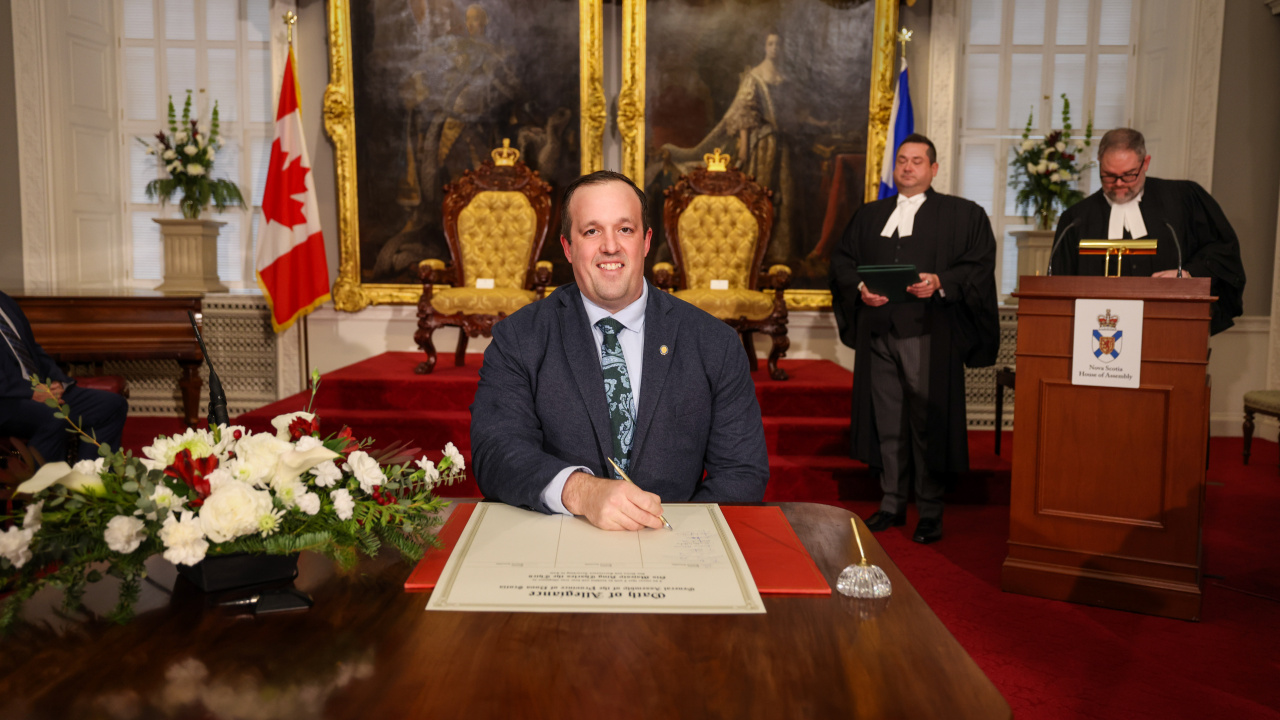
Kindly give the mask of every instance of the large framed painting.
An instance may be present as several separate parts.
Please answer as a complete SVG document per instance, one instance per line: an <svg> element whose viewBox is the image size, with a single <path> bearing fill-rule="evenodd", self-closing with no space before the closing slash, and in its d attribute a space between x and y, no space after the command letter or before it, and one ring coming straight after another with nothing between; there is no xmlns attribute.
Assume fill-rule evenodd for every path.
<svg viewBox="0 0 1280 720"><path fill-rule="evenodd" d="M703 164L703 156L718 148L731 155L734 163L771 191L776 217L764 264L789 264L795 290L788 291L788 305L796 309L829 306L828 271L830 251L853 213L866 198L874 198L885 131L892 103L898 0L623 0L623 96L620 100L618 121L623 140L623 169L656 199L682 175ZM658 221L648 263L671 259Z"/></svg>
<svg viewBox="0 0 1280 720"><path fill-rule="evenodd" d="M339 210L341 267L333 295L336 308L353 312L373 303L416 303L422 288L417 280L417 264L425 258L450 258L441 222L444 187L484 161L505 138L552 187L554 194L582 172L601 168L605 109L602 64L602 0L328 0L330 82L324 101L325 127L334 143ZM558 265L554 279L572 277L558 243L546 243L544 256Z"/></svg>

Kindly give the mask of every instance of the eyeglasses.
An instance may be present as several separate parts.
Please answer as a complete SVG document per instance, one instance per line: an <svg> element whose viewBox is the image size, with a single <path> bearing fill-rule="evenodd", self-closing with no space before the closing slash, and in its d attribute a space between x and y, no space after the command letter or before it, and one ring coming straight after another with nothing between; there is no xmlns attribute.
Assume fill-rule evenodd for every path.
<svg viewBox="0 0 1280 720"><path fill-rule="evenodd" d="M1127 184L1135 182L1143 169L1140 167L1133 170L1120 174L1113 174L1100 171L1099 176L1102 183L1109 184L1120 182Z"/></svg>

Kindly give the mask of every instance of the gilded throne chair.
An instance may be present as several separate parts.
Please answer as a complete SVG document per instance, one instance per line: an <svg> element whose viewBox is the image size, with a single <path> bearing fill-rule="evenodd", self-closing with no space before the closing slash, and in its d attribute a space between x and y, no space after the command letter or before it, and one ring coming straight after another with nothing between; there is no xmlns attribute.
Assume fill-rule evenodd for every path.
<svg viewBox="0 0 1280 720"><path fill-rule="evenodd" d="M494 323L543 296L551 275L551 262L537 261L547 232L550 213L550 186L518 159L520 153L505 140L502 147L492 151L493 158L446 187L443 205L444 229L451 256L450 265L435 257L420 261L418 271L424 287L418 305L418 328L413 338L428 357L416 367L417 374L431 374L438 358L432 337L435 330L446 325L460 328L454 365L464 366L468 337L490 336Z"/></svg>
<svg viewBox="0 0 1280 720"><path fill-rule="evenodd" d="M753 371L759 368L753 337L755 332L772 336L772 347L767 360L770 378L786 381L788 374L777 366L789 346L784 290L790 285L791 271L786 265L776 265L761 273L764 254L770 238L774 212L770 192L751 177L728 165L729 157L718 150L705 156L706 168L692 171L666 191L663 218L665 232L674 263L658 263L653 267L654 284L726 322L740 334ZM762 288L771 288L774 293L765 293Z"/></svg>

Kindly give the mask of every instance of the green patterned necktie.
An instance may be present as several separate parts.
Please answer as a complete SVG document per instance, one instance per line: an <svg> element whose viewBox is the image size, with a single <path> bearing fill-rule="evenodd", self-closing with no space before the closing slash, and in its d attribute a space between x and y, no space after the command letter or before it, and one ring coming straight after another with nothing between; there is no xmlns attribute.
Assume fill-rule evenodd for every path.
<svg viewBox="0 0 1280 720"><path fill-rule="evenodd" d="M615 458L625 471L629 466L629 454L632 444L634 428L633 399L632 389L625 358L618 339L618 334L624 326L614 318L604 318L596 323L603 333L602 352L602 369L611 425L613 453Z"/></svg>

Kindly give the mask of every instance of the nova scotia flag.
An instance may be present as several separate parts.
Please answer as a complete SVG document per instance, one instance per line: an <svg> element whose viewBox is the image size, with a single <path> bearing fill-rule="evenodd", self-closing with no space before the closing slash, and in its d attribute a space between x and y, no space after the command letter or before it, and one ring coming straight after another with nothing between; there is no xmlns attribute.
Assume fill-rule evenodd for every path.
<svg viewBox="0 0 1280 720"><path fill-rule="evenodd" d="M878 198L882 199L898 193L892 177L896 158L896 151L903 140L914 132L914 123L912 106L910 97L907 60L903 57L901 63L901 68L890 115L881 167L881 173Z"/></svg>

